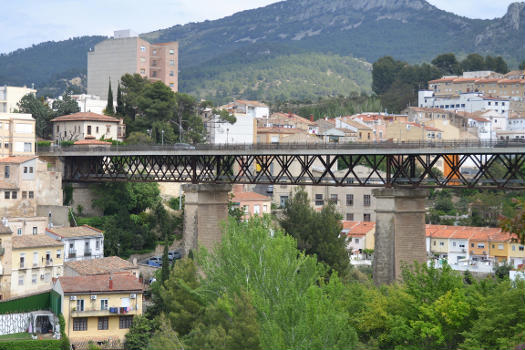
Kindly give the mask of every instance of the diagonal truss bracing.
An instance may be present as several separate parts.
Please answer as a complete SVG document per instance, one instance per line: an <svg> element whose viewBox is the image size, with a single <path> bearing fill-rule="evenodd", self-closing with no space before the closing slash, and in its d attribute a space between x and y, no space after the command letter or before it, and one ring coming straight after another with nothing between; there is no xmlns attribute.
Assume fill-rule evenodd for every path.
<svg viewBox="0 0 525 350"><path fill-rule="evenodd" d="M159 182L220 183L296 185L349 186L433 188L437 187L513 189L525 189L525 153L466 154L449 156L442 154L329 154L302 155L278 154L260 155L132 155L100 156L69 156L65 158L64 180L74 182L103 182L114 181Z"/></svg>

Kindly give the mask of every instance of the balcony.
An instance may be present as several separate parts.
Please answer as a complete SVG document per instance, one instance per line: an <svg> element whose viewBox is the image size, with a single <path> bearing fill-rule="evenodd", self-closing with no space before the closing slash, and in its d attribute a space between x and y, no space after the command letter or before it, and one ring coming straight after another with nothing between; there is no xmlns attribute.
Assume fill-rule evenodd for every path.
<svg viewBox="0 0 525 350"><path fill-rule="evenodd" d="M76 253L76 249L69 249L68 252L68 256L69 258L73 258L77 256Z"/></svg>
<svg viewBox="0 0 525 350"><path fill-rule="evenodd" d="M45 260L45 266L51 266L53 264L53 260L51 259L47 259L49 260Z"/></svg>
<svg viewBox="0 0 525 350"><path fill-rule="evenodd" d="M86 308L82 311L78 311L72 310L71 313L71 317L99 317L117 315L140 315L141 313L137 310L136 306L132 306L130 311L124 312L121 307L110 307L106 309L101 310L100 308Z"/></svg>

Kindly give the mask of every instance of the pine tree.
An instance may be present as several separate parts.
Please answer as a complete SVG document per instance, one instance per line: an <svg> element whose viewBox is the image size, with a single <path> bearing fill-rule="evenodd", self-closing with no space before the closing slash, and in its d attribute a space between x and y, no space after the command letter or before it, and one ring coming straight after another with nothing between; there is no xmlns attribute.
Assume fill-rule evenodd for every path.
<svg viewBox="0 0 525 350"><path fill-rule="evenodd" d="M111 79L109 82L108 92L107 103L105 110L104 109L104 114L109 115L114 115L113 96L111 85Z"/></svg>
<svg viewBox="0 0 525 350"><path fill-rule="evenodd" d="M124 105L121 87L119 81L117 89L117 99L116 114L122 116L124 116Z"/></svg>

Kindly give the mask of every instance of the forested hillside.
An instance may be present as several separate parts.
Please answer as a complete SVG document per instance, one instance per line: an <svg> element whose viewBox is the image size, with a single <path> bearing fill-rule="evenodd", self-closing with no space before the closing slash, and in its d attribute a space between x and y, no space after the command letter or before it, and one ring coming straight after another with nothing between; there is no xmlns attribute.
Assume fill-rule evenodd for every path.
<svg viewBox="0 0 525 350"><path fill-rule="evenodd" d="M283 101L293 99L316 99L320 96L328 96L347 95L353 92L371 93L371 64L349 57L343 57L338 55L314 53L302 53L286 55L275 56L268 55L247 64L235 59L230 63L226 62L191 68L181 73L181 90L197 97L208 99L218 103L222 103L234 98L240 97L268 101Z"/></svg>

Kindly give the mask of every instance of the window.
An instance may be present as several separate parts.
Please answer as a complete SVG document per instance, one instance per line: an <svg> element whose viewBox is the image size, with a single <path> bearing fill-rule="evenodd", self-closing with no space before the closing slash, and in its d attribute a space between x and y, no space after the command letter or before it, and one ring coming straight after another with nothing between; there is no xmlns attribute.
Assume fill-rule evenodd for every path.
<svg viewBox="0 0 525 350"><path fill-rule="evenodd" d="M249 206L248 205L244 205L243 207L243 211L244 213L248 213L249 211Z"/></svg>
<svg viewBox="0 0 525 350"><path fill-rule="evenodd" d="M145 52L146 51L146 47L145 46L141 46L140 49L141 52Z"/></svg>
<svg viewBox="0 0 525 350"><path fill-rule="evenodd" d="M10 199L10 191L5 191L4 194L4 198L6 199Z"/></svg>
<svg viewBox="0 0 525 350"><path fill-rule="evenodd" d="M169 52L170 55L173 55L174 53L174 49L170 49Z"/></svg>
<svg viewBox="0 0 525 350"><path fill-rule="evenodd" d="M174 83L169 83L169 87L174 88Z"/></svg>
<svg viewBox="0 0 525 350"><path fill-rule="evenodd" d="M354 198L353 194L347 194L346 197L346 205L349 206L353 206Z"/></svg>
<svg viewBox="0 0 525 350"><path fill-rule="evenodd" d="M336 194L331 194L330 197L330 201L335 204L337 204L338 200L338 195Z"/></svg>
<svg viewBox="0 0 525 350"><path fill-rule="evenodd" d="M4 178L9 178L10 176L10 166L6 165L4 168Z"/></svg>
<svg viewBox="0 0 525 350"><path fill-rule="evenodd" d="M60 249L56 251L56 258L59 259L61 258L61 250Z"/></svg>
<svg viewBox="0 0 525 350"><path fill-rule="evenodd" d="M173 66L174 64L174 60L170 60L169 63L169 65Z"/></svg>
<svg viewBox="0 0 525 350"><path fill-rule="evenodd" d="M174 71L170 71L169 74L169 76L174 76Z"/></svg>
<svg viewBox="0 0 525 350"><path fill-rule="evenodd" d="M34 192L33 191L29 191L28 194L29 195L29 199L33 199L34 197Z"/></svg>
<svg viewBox="0 0 525 350"><path fill-rule="evenodd" d="M516 246L514 244L512 247L512 251L515 251L516 250Z"/></svg>
<svg viewBox="0 0 525 350"><path fill-rule="evenodd" d="M33 255L33 267L37 267L38 265L38 252L34 252Z"/></svg>
<svg viewBox="0 0 525 350"><path fill-rule="evenodd" d="M20 235L18 236L22 235L22 228L18 228L17 231L17 235Z"/></svg>
<svg viewBox="0 0 525 350"><path fill-rule="evenodd" d="M90 135L91 135L91 125L88 125L87 128L87 134Z"/></svg>
<svg viewBox="0 0 525 350"><path fill-rule="evenodd" d="M23 274L19 274L18 279L18 284L19 286L23 286L24 284L25 275Z"/></svg>
<svg viewBox="0 0 525 350"><path fill-rule="evenodd" d="M471 247L473 248L474 247L474 243L471 243Z"/></svg>
<svg viewBox="0 0 525 350"><path fill-rule="evenodd" d="M363 199L364 203L363 205L366 206L370 206L371 202L371 196L369 195L364 195Z"/></svg>
<svg viewBox="0 0 525 350"><path fill-rule="evenodd" d="M524 251L524 246L519 246L519 251Z"/></svg>
<svg viewBox="0 0 525 350"><path fill-rule="evenodd" d="M354 243L358 244L359 243L359 239L357 238L355 238L354 241Z"/></svg>
<svg viewBox="0 0 525 350"><path fill-rule="evenodd" d="M96 250L99 250L100 248L100 241L98 240L96 240L95 244L96 242Z"/></svg>
<svg viewBox="0 0 525 350"><path fill-rule="evenodd" d="M58 124L56 127L56 132L59 133L60 129Z"/></svg>
<svg viewBox="0 0 525 350"><path fill-rule="evenodd" d="M87 329L88 318L86 317L82 317L84 318L74 318L73 321L73 331L87 331L88 327Z"/></svg>
<svg viewBox="0 0 525 350"><path fill-rule="evenodd" d="M26 199L27 197L27 191L22 191L22 199Z"/></svg>
<svg viewBox="0 0 525 350"><path fill-rule="evenodd" d="M259 214L260 212L260 205L254 205L254 214Z"/></svg>
<svg viewBox="0 0 525 350"><path fill-rule="evenodd" d="M353 221L354 219L354 214L352 213L347 213L346 216L346 220L349 221Z"/></svg>
<svg viewBox="0 0 525 350"><path fill-rule="evenodd" d="M29 172L28 171L28 167L24 166L23 171L25 173Z"/></svg>
<svg viewBox="0 0 525 350"><path fill-rule="evenodd" d="M433 241L433 245L436 246L436 241Z"/></svg>
<svg viewBox="0 0 525 350"><path fill-rule="evenodd" d="M99 128L100 127L96 126L96 134L100 133L99 132Z"/></svg>
<svg viewBox="0 0 525 350"><path fill-rule="evenodd" d="M4 144L4 148L7 148L5 149L9 148L9 142L5 142Z"/></svg>
<svg viewBox="0 0 525 350"><path fill-rule="evenodd" d="M17 191L12 191L11 194L12 199L17 199Z"/></svg>
<svg viewBox="0 0 525 350"><path fill-rule="evenodd" d="M141 68L143 69L140 69L140 74L144 74L142 75L146 74L145 69Z"/></svg>
<svg viewBox="0 0 525 350"><path fill-rule="evenodd" d="M106 133L110 133L111 129L111 127L110 126L106 126Z"/></svg>
<svg viewBox="0 0 525 350"><path fill-rule="evenodd" d="M106 299L101 299L100 302L100 310L108 310L108 300Z"/></svg>
<svg viewBox="0 0 525 350"><path fill-rule="evenodd" d="M82 299L78 299L77 302L76 311L84 311L84 300Z"/></svg>
<svg viewBox="0 0 525 350"><path fill-rule="evenodd" d="M444 242L440 242L440 246L444 246Z"/></svg>
<svg viewBox="0 0 525 350"><path fill-rule="evenodd" d="M363 216L363 221L368 222L372 221L371 220L371 214L367 213L366 212Z"/></svg>
<svg viewBox="0 0 525 350"><path fill-rule="evenodd" d="M98 330L107 330L108 328L108 317L99 317L98 320Z"/></svg>
<svg viewBox="0 0 525 350"><path fill-rule="evenodd" d="M155 48L152 52L153 55L156 55L157 54L157 50Z"/></svg>
<svg viewBox="0 0 525 350"><path fill-rule="evenodd" d="M503 250L504 246L503 244L498 244L498 250Z"/></svg>
<svg viewBox="0 0 525 350"><path fill-rule="evenodd" d="M119 328L122 329L126 329L130 328L133 320L133 316L120 316L119 321Z"/></svg>
<svg viewBox="0 0 525 350"><path fill-rule="evenodd" d="M288 196L280 196L280 207L284 208L284 206L285 208L288 200Z"/></svg>
<svg viewBox="0 0 525 350"><path fill-rule="evenodd" d="M25 266L25 257L23 253L22 253L19 259L19 263L20 263L19 267L22 268L26 267Z"/></svg>
<svg viewBox="0 0 525 350"><path fill-rule="evenodd" d="M33 227L32 230L33 235L37 235L38 233L38 228L37 227Z"/></svg>
<svg viewBox="0 0 525 350"><path fill-rule="evenodd" d="M456 247L456 242L453 242L453 246Z"/></svg>
<svg viewBox="0 0 525 350"><path fill-rule="evenodd" d="M38 274L34 273L32 275L32 284L36 284L37 282L37 275Z"/></svg>
<svg viewBox="0 0 525 350"><path fill-rule="evenodd" d="M28 142L25 142L24 145L24 152L32 152L32 143Z"/></svg>
<svg viewBox="0 0 525 350"><path fill-rule="evenodd" d="M268 209L267 205L263 205L263 213L268 213Z"/></svg>
<svg viewBox="0 0 525 350"><path fill-rule="evenodd" d="M323 198L323 194L315 194L315 205L318 206L322 206L324 203Z"/></svg>
<svg viewBox="0 0 525 350"><path fill-rule="evenodd" d="M477 248L482 248L480 249L484 248L485 248L485 247L484 243L478 243L477 246Z"/></svg>
<svg viewBox="0 0 525 350"><path fill-rule="evenodd" d="M157 77L157 72L156 71L152 71L151 73L151 77Z"/></svg>

